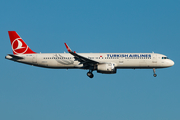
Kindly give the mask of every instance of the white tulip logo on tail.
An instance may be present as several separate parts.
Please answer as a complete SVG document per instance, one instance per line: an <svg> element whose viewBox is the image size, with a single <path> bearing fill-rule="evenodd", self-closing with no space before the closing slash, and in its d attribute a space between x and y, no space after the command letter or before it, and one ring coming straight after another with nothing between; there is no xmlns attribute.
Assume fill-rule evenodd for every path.
<svg viewBox="0 0 180 120"><path fill-rule="evenodd" d="M28 49L28 47L21 38L19 38L15 39L12 43L12 50L17 54L21 54L25 53Z"/></svg>

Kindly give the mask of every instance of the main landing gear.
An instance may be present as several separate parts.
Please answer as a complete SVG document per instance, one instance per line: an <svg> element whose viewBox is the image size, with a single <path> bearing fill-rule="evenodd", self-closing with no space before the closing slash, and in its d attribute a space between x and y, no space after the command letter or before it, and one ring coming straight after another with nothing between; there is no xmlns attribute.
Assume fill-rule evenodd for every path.
<svg viewBox="0 0 180 120"><path fill-rule="evenodd" d="M95 77L94 76L91 69L90 71L89 69L89 72L87 72L87 76L91 78Z"/></svg>
<svg viewBox="0 0 180 120"><path fill-rule="evenodd" d="M154 67L153 70L154 74L153 75L155 78L157 75L155 72L156 72Z"/></svg>

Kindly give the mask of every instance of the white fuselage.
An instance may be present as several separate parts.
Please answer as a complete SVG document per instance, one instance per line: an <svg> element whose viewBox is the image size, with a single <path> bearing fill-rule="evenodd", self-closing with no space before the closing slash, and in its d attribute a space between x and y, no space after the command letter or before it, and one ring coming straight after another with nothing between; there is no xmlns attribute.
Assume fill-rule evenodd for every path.
<svg viewBox="0 0 180 120"><path fill-rule="evenodd" d="M174 65L174 62L166 57L165 55L154 53L77 53L80 55L92 60L96 61L100 63L110 63L114 64L114 67L119 69L124 68L134 68L132 69L141 68L162 68L169 67ZM41 53L37 54L21 54L16 56L18 56L24 58L22 59L15 59L7 54L6 59L9 59L14 61L23 63L36 66L50 68L62 69L65 68L70 69L77 68L84 69L83 64L82 64L76 60L75 60L74 56L68 53Z"/></svg>
<svg viewBox="0 0 180 120"><path fill-rule="evenodd" d="M87 76L91 78L94 76L92 72L96 70L98 73L109 74L115 74L117 71L117 69L129 68L136 69L138 68L147 69L153 68L153 72L154 72L153 76L156 77L155 70L157 68L164 68L169 67L174 65L174 62L164 55L155 53L75 53L77 52L71 50L69 46L65 43L64 43L66 48L69 53L39 53L39 54L31 50L28 46L23 40L17 33L16 31L8 31L12 48L13 52L13 54L9 54L4 58L14 61L22 63L40 67L59 69L86 69L90 71L88 73L87 71Z"/></svg>

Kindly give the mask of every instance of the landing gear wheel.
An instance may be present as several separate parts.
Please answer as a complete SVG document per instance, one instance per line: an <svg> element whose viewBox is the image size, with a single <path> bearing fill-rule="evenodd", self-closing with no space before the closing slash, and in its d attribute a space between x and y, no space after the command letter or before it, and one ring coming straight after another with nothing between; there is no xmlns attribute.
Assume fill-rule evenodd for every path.
<svg viewBox="0 0 180 120"><path fill-rule="evenodd" d="M91 74L90 78L93 78L94 76L95 75Z"/></svg>
<svg viewBox="0 0 180 120"><path fill-rule="evenodd" d="M92 72L87 72L87 76L91 78L95 77L94 76Z"/></svg>
<svg viewBox="0 0 180 120"><path fill-rule="evenodd" d="M158 74L153 74L154 77L158 76L156 75Z"/></svg>
<svg viewBox="0 0 180 120"><path fill-rule="evenodd" d="M156 72L154 67L153 69L153 73L154 73L153 76L156 77L157 75L155 72Z"/></svg>

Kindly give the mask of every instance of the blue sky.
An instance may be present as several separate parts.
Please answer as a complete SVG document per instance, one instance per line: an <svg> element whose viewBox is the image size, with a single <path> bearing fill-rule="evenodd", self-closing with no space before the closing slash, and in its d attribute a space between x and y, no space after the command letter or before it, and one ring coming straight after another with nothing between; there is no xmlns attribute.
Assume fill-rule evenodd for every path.
<svg viewBox="0 0 180 120"><path fill-rule="evenodd" d="M41 119L46 120L52 119L57 120L61 119L66 120L102 120L107 120L112 119L117 120L121 119L126 120L180 120L180 94L179 64L180 26L180 1L176 0L171 1L161 0L157 1L153 0L149 1L140 0L134 1L106 0L102 1L98 0L55 0L51 1L45 0L32 1L24 0L4 0L0 2L0 16L1 14L0 24L1 48L0 53L1 57L0 96L0 119L5 120L37 120ZM66 51L64 44L66 42L74 50L78 53L100 52L105 53L138 52L152 52L165 54L176 63L173 67L164 69L157 69L158 76L154 79L152 70L125 70L119 69L115 75L107 75L94 73L95 77L91 80L86 76L87 70L71 70L47 69L30 66L14 62L4 59L5 55L12 52L7 31L16 31L30 47L33 51L45 53L60 53Z"/></svg>

